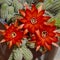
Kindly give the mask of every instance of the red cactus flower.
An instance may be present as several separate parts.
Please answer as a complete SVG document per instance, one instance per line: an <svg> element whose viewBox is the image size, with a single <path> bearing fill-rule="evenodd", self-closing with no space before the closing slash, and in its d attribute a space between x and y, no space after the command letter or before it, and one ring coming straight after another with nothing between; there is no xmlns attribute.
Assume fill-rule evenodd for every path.
<svg viewBox="0 0 60 60"><path fill-rule="evenodd" d="M17 27L17 23L14 24L12 24L9 26L6 24L5 23L6 30L0 30L0 32L4 35L4 39L3 40L2 39L0 43L5 42L9 42L9 48L13 45L17 44L15 45L19 46L22 41L23 35L23 34L20 30L21 27L22 29L22 25L18 26Z"/></svg>
<svg viewBox="0 0 60 60"><path fill-rule="evenodd" d="M39 13L37 9L35 6L36 5L32 5L31 11L30 9L26 9L25 13L23 10L19 10L19 11L23 16L25 18L20 19L20 23L21 21L24 25L24 27L22 27L32 33L36 33L34 32L39 29L43 23L50 19L50 17L48 16L44 16L45 10L41 10Z"/></svg>
<svg viewBox="0 0 60 60"><path fill-rule="evenodd" d="M38 30L35 32L36 34L37 35L33 36L31 41L35 41L36 45L36 50L38 50L41 46L47 48L49 50L51 50L51 45L53 45L57 47L59 46L55 43L58 42L58 38L56 36L57 33L53 32L57 29L56 28L51 22L48 26L47 24L42 26L45 28L40 28L42 29Z"/></svg>

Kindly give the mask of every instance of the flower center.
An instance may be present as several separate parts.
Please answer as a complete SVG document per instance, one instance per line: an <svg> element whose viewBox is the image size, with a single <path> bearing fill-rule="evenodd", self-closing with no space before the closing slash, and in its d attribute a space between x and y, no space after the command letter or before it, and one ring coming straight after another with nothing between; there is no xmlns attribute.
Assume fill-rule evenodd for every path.
<svg viewBox="0 0 60 60"><path fill-rule="evenodd" d="M32 18L31 21L32 24L36 24L37 22L38 21L34 18Z"/></svg>
<svg viewBox="0 0 60 60"><path fill-rule="evenodd" d="M16 33L14 32L13 31L11 35L13 39L14 38L16 37Z"/></svg>
<svg viewBox="0 0 60 60"><path fill-rule="evenodd" d="M47 35L47 31L43 31L42 33L42 37L44 37L44 39Z"/></svg>

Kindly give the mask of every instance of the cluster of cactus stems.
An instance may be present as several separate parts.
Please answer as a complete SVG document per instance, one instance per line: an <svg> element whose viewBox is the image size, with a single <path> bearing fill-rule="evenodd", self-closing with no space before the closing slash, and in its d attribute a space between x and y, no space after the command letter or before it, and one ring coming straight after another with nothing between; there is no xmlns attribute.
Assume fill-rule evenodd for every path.
<svg viewBox="0 0 60 60"><path fill-rule="evenodd" d="M5 39L13 39L15 37L15 33L13 32L12 36L13 36L13 38L10 38L10 37L7 38L6 36L9 36L7 35L8 33L11 33L9 32L10 31L10 28L11 28L11 31L13 31L17 29L18 30L17 33L19 35L19 37L17 37L17 39L20 39L20 37L22 37L23 34L22 33L24 30L22 32L19 32L20 29L22 30L22 27L24 26L24 24L26 24L26 23L24 23L25 21L21 21L21 22L19 22L21 18L22 19L23 17L27 18L27 17L25 17L25 13L24 12L27 9L27 11L30 11L28 10L29 9L31 10L32 3L35 3L34 0L3 0L2 1L0 0L0 4L1 4L1 17L5 21L5 24L4 25L8 31L9 30L9 31L6 32L6 31L3 30L0 30L0 33L2 33L4 36L5 37ZM18 40L16 41L13 41L13 42L12 41L8 42L8 40L4 40L4 39L0 43L3 43L3 42L8 42L7 45L9 44L9 48L11 48L11 47L13 44L16 44L17 46L14 46L14 49L12 50L11 54L8 60L22 60L24 58L25 60L32 60L34 56L33 56L33 54L29 48L33 49L36 48L35 46L35 43L32 42L28 42L28 41L30 41L31 38L34 34L31 33L31 32L28 33L28 38L25 38L26 36L24 36L24 38L22 39L22 43L21 46L20 46L21 41ZM59 10L60 8L59 7L60 7L60 1L58 0L57 1L54 1L54 0L49 0L47 1L47 0L44 1L44 2L39 2L39 3L36 3L36 5L35 5L38 10L38 12L41 11L41 9L45 10L45 14L46 14L46 16L50 16L51 18L49 20L48 23L44 23L48 25L50 25L48 24L49 22L52 22L51 24L52 27L53 25L57 27L57 30L54 31L54 32L57 32L58 34L56 34L60 36L60 11ZM47 49L45 47L42 47L40 48L40 46L37 47L36 52L37 53L38 50L39 49L40 52L43 54L47 51L47 49L50 49L50 47L48 46ZM57 47L60 47L56 44L55 43L52 43L52 45L56 46ZM36 24L34 23L35 22L33 18L31 22L33 22L32 25L33 23ZM39 37L39 33L37 33L37 32L39 32L39 31L36 31L38 37L37 38ZM27 33L27 30L25 30L25 32L24 32L26 34ZM30 14L30 12L27 13L26 11L27 14L29 15ZM17 20L19 22L18 24L16 23ZM21 24L20 26L17 27L17 25ZM5 36L4 33L7 33ZM35 36L35 38L33 38L34 39L37 37ZM22 11L22 8L24 11ZM11 26L11 25L14 25L14 26ZM50 41L47 42L50 43ZM9 28L9 26L11 27ZM14 29L16 27L16 29ZM32 34L32 36L30 36ZM21 23L24 23L24 24ZM19 33L21 33L19 34ZM21 36L20 35L21 34ZM16 43L16 42L18 42ZM44 46L42 45L42 46ZM28 47L30 47L28 48ZM21 11L20 10L21 10ZM56 12L57 11L57 12ZM42 12L43 13L43 12ZM29 13L29 14L28 13ZM54 20L54 21L53 21ZM52 21L53 21L53 22ZM12 27L12 28L11 28ZM18 33L19 32L19 33ZM31 34L30 34L31 33ZM16 38L15 38L16 39ZM39 41L38 41L39 42ZM11 42L12 42L12 43ZM28 43L27 42L28 42ZM39 44L39 43L38 43ZM18 47L17 47L18 46ZM39 48L40 48L40 49Z"/></svg>

